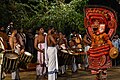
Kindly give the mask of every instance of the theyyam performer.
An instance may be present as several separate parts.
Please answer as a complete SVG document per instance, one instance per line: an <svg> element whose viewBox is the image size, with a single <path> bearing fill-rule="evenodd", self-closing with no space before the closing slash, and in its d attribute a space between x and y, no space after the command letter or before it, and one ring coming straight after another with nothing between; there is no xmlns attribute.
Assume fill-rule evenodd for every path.
<svg viewBox="0 0 120 80"><path fill-rule="evenodd" d="M115 11L107 7L103 6L97 6L93 5L95 6L86 6L84 11L85 11L84 23L87 33L88 34L92 41L92 43L89 50L87 51L89 64L89 68L91 69L91 73L96 75L96 79L94 80L107 80L107 68L110 68L112 65L111 58L116 58L118 55L118 51L112 44L110 40L111 40L114 35L116 31L117 25L116 15Z"/></svg>

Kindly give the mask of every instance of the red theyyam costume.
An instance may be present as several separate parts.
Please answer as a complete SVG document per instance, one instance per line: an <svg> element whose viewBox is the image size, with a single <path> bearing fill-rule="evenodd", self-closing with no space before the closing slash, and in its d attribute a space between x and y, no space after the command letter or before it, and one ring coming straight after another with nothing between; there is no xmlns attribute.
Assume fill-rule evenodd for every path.
<svg viewBox="0 0 120 80"><path fill-rule="evenodd" d="M88 57L89 63L89 68L91 69L91 73L97 75L96 79L99 80L106 80L107 76L107 68L109 68L113 65L112 64L110 57L115 58L117 55L117 51L115 47L113 47L113 46L110 40L111 40L116 31L117 25L116 17L116 13L112 9L102 6L97 6L93 5L95 6L86 6L84 12L85 12L84 23L87 33L91 39L92 42L91 47L88 51L87 54L90 56ZM109 55L112 53L112 56Z"/></svg>

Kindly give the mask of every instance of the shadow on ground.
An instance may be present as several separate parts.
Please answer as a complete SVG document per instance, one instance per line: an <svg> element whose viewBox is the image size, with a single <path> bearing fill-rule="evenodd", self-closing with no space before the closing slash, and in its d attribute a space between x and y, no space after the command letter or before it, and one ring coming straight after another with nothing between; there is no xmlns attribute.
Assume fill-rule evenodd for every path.
<svg viewBox="0 0 120 80"><path fill-rule="evenodd" d="M62 75L59 75L57 80L94 80L94 78L95 76L90 74L90 71L88 70L89 71L81 70L76 71L78 72L72 73L71 70L67 70L66 74ZM109 69L108 70L108 80L120 80L120 67L114 67ZM36 80L36 74L35 70L30 70L32 71L28 70L26 71L22 71L20 72L20 76L21 80ZM11 80L11 74L7 74L6 78L3 80ZM42 78L41 80L48 80L46 78Z"/></svg>

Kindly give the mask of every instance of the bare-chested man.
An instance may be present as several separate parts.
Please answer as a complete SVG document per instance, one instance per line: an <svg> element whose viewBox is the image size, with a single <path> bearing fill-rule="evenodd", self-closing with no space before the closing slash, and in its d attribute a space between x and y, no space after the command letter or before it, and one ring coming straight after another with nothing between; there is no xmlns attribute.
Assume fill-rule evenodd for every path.
<svg viewBox="0 0 120 80"><path fill-rule="evenodd" d="M13 51L14 51L19 54L23 53L24 51L24 49L22 49L21 45L17 36L17 30L13 30L11 36L9 38L9 43L12 50Z"/></svg>
<svg viewBox="0 0 120 80"><path fill-rule="evenodd" d="M44 58L44 53L45 43L45 39L44 30L41 26L39 29L38 35L35 39L34 42L34 44L35 50L36 48L38 52L37 57L37 62L40 64L36 66L37 80L39 80L40 77L46 73L46 70Z"/></svg>
<svg viewBox="0 0 120 80"><path fill-rule="evenodd" d="M48 62L48 80L55 80L57 78L56 73L58 69L58 65L57 52L56 44L57 44L54 34L54 28L50 27L48 31L47 40L47 44L48 48L47 48Z"/></svg>
<svg viewBox="0 0 120 80"><path fill-rule="evenodd" d="M12 51L17 53L19 55L23 53L24 53L24 49L22 49L22 48L17 37L17 30L13 30L11 36L9 38L9 43ZM20 80L19 73L19 69L17 67L16 71L12 72L12 80Z"/></svg>

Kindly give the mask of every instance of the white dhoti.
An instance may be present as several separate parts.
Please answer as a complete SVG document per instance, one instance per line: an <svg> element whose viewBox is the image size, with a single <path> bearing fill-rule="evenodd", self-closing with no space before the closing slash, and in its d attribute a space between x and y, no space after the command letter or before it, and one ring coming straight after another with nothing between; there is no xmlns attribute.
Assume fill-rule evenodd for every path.
<svg viewBox="0 0 120 80"><path fill-rule="evenodd" d="M48 47L47 51L48 57L48 80L55 80L57 77L56 73L58 70L58 65L57 52L57 48L55 47Z"/></svg>
<svg viewBox="0 0 120 80"><path fill-rule="evenodd" d="M37 76L42 75L46 73L46 69L44 59L44 53L42 53L38 51L37 58L37 62L40 64L36 66L36 74L39 75ZM43 43L39 43L38 46L39 49L43 50L45 46L45 44ZM44 65L43 66L43 64L44 64ZM42 66L41 67L41 65L42 65Z"/></svg>
<svg viewBox="0 0 120 80"><path fill-rule="evenodd" d="M18 69L10 74L12 75L12 80L20 80L19 71L19 69Z"/></svg>
<svg viewBox="0 0 120 80"><path fill-rule="evenodd" d="M90 46L85 46L84 52L87 52L89 50Z"/></svg>
<svg viewBox="0 0 120 80"><path fill-rule="evenodd" d="M73 59L72 66L72 72L76 72L77 70L77 66L75 62L76 58L75 60L75 56Z"/></svg>

